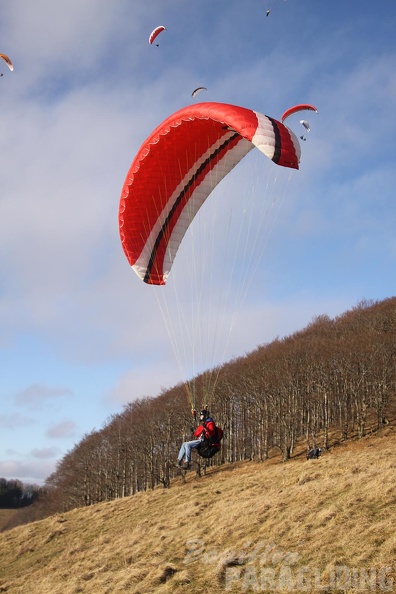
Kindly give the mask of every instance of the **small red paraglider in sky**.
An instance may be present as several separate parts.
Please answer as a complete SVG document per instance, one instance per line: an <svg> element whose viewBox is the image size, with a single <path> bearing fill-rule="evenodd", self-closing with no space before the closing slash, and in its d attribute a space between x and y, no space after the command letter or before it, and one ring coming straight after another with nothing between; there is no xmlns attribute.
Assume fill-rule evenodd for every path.
<svg viewBox="0 0 396 594"><path fill-rule="evenodd" d="M282 123L290 116L298 112L306 110L314 111L314 112L318 113L318 111L316 107L312 105L308 104L299 104L290 108L284 112L281 118Z"/></svg>
<svg viewBox="0 0 396 594"><path fill-rule="evenodd" d="M10 59L6 54L0 53L0 57L5 61L9 68L11 72L12 70L13 72L14 68L13 64ZM3 75L3 73L0 73L1 78Z"/></svg>
<svg viewBox="0 0 396 594"><path fill-rule="evenodd" d="M166 30L166 27L164 26L158 26L152 31L149 37L149 42L151 45L162 31ZM158 43L154 44L158 47L159 45Z"/></svg>

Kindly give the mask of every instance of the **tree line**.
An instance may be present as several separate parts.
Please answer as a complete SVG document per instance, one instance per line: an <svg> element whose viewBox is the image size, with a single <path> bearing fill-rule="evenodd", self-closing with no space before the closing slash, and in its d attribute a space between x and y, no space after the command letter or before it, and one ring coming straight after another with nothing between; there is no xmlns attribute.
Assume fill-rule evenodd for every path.
<svg viewBox="0 0 396 594"><path fill-rule="evenodd" d="M394 423L396 407L396 297L379 302L364 302L332 320L326 315L318 316L303 330L259 347L249 354L231 361L221 368L214 398L210 405L212 415L225 432L221 453L209 461L212 466L246 460L264 461L278 451L285 462L292 456L297 444L304 443L307 450L313 447L329 448L333 443L355 437L360 438L388 423ZM175 470L169 462L175 461L181 442L190 438L191 416L184 386L180 384L153 397L132 400L122 412L109 418L102 428L88 434L60 460L55 471L46 481L45 514L52 513L128 496L161 485L168 487ZM205 373L194 379L204 395Z"/></svg>
<svg viewBox="0 0 396 594"><path fill-rule="evenodd" d="M28 506L34 503L38 499L40 492L40 487L33 484L26 484L17 479L8 480L4 478L0 478L0 508L5 509L16 509Z"/></svg>

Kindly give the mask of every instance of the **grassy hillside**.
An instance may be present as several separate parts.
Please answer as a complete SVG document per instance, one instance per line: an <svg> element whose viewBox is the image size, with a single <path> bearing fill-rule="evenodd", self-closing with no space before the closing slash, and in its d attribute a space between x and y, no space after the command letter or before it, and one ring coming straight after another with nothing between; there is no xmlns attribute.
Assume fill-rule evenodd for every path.
<svg viewBox="0 0 396 594"><path fill-rule="evenodd" d="M15 513L15 509L6 509L0 508L0 531L2 528L13 514Z"/></svg>
<svg viewBox="0 0 396 594"><path fill-rule="evenodd" d="M277 457L263 463L250 462L215 468L199 479L190 471L184 484L180 476L173 480L170 489L159 488L152 492L140 493L133 497L76 510L0 534L0 592L27 594L126 593L144 593L281 592L396 592L395 560L396 556L396 430L389 426L377 435L335 447L317 460L306 461L303 454L283 464Z"/></svg>

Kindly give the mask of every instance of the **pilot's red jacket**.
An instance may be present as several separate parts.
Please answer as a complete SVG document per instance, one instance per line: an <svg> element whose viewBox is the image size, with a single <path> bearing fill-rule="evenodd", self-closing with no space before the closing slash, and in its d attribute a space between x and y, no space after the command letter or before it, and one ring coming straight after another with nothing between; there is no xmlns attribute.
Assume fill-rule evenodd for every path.
<svg viewBox="0 0 396 594"><path fill-rule="evenodd" d="M208 418L204 424L198 426L196 430L194 432L194 437L199 438L200 438L202 434L203 434L205 438L212 437L216 432L216 427L214 422L212 418Z"/></svg>

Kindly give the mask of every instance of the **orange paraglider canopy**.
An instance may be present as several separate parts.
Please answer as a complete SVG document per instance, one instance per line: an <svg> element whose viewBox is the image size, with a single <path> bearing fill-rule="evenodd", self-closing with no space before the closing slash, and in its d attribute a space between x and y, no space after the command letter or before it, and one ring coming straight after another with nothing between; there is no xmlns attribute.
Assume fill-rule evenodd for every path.
<svg viewBox="0 0 396 594"><path fill-rule="evenodd" d="M10 70L13 71L14 69L14 67L10 59L6 54L0 53L0 57L6 62Z"/></svg>

